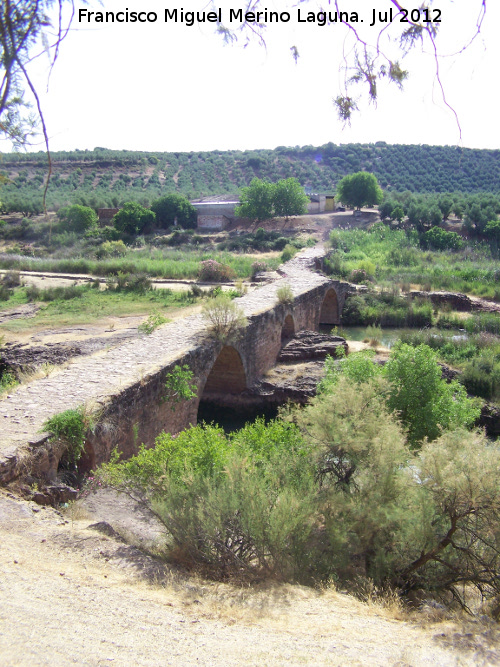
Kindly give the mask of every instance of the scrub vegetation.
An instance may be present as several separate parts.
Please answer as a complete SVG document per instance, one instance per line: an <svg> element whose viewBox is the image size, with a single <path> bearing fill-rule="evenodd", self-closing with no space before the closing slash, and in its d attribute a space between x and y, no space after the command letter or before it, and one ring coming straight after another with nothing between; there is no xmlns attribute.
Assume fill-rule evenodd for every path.
<svg viewBox="0 0 500 667"><path fill-rule="evenodd" d="M229 435L216 425L200 424L174 437L165 433L157 438L155 449L142 448L137 456L120 463L118 454L98 471L100 481L145 503L167 527L170 540L163 555L168 559L189 566L218 579L233 577L254 581L265 577L314 585L334 582L353 591L368 585L379 590L396 590L403 597L410 595L474 610L479 599L482 613L498 614L499 586L498 538L500 449L480 433L468 430L479 410L459 385L442 381L433 351L427 346L400 345L389 364L382 370L365 353L353 354L339 362L329 361L325 380L318 394L305 408L286 409L279 418L266 424L262 418ZM424 391L427 397L416 412L405 408L414 405L413 394Z"/></svg>

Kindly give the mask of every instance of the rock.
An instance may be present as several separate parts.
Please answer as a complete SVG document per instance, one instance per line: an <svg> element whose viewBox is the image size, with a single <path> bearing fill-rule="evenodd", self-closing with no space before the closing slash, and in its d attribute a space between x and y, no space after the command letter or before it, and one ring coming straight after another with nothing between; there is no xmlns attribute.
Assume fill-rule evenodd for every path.
<svg viewBox="0 0 500 667"><path fill-rule="evenodd" d="M326 356L337 356L339 348L343 348L346 355L348 351L348 347L344 338L310 331L301 331L294 336L282 349L278 357L278 362L282 362L306 360L321 360L326 358Z"/></svg>
<svg viewBox="0 0 500 667"><path fill-rule="evenodd" d="M473 310L473 302L466 294L441 291L431 292L413 290L409 292L410 299L417 298L429 299L434 305L440 306L447 305L451 306L453 310L460 311L469 312Z"/></svg>
<svg viewBox="0 0 500 667"><path fill-rule="evenodd" d="M52 498L47 494L38 491L33 494L32 499L33 501L39 505L48 506L52 504Z"/></svg>
<svg viewBox="0 0 500 667"><path fill-rule="evenodd" d="M484 403L481 409L481 413L476 425L486 430L486 434L491 437L496 437L500 435L500 410L496 405L489 403Z"/></svg>
<svg viewBox="0 0 500 667"><path fill-rule="evenodd" d="M78 493L76 489L64 484L57 484L46 487L46 491L53 499L55 503L63 503L71 501L76 499Z"/></svg>
<svg viewBox="0 0 500 667"><path fill-rule="evenodd" d="M307 361L299 364L286 364L278 365L269 372L265 378L253 385L249 393L254 400L259 398L263 401L263 405L275 404L280 405L290 402L303 404L316 394L318 384L325 376L324 365L321 361Z"/></svg>

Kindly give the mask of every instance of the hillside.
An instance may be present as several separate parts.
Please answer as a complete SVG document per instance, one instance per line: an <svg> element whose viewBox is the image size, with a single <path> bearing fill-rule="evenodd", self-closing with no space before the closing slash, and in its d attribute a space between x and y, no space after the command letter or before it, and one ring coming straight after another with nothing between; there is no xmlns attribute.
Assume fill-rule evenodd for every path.
<svg viewBox="0 0 500 667"><path fill-rule="evenodd" d="M47 200L49 208L56 209L70 203L81 203L95 207L116 206L132 199L147 204L159 195L171 192L180 192L191 198L229 194L235 194L255 177L266 178L272 181L293 176L313 192L323 191L332 192L339 179L349 173L364 170L374 172L383 188L394 191L431 192L500 192L500 150L462 149L456 146L394 145L378 142L374 144L355 144L294 147L279 147L273 150L227 151L180 153L119 151L97 148L92 151L57 152L52 155L53 169ZM47 156L41 151L37 153L0 153L0 175L7 179L1 186L0 197L6 209L28 213L40 210L44 183L47 172Z"/></svg>

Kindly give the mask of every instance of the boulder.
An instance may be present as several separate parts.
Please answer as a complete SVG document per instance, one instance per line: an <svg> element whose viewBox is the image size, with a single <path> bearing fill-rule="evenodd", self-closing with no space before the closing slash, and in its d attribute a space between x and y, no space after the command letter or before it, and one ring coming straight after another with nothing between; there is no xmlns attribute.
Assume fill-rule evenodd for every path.
<svg viewBox="0 0 500 667"><path fill-rule="evenodd" d="M338 350L342 347L344 355L348 353L348 348L346 340L342 337L329 335L306 330L297 333L282 349L278 357L278 362L284 362L310 360L322 360L329 356L333 357L338 356Z"/></svg>

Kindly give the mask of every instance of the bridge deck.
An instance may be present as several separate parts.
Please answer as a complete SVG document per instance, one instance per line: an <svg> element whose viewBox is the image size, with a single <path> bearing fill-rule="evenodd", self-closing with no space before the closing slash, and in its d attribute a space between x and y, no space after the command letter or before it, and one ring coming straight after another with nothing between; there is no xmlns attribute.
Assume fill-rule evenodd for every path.
<svg viewBox="0 0 500 667"><path fill-rule="evenodd" d="M39 440L43 423L52 416L65 410L83 405L97 408L142 378L159 370L180 359L190 350L201 344L199 334L207 327L200 313L162 326L150 335L140 339L126 342L107 351L75 359L66 367L44 378L18 388L0 403L0 483L2 479L2 468L9 468L21 449ZM309 268L314 259L323 255L325 251L320 247L305 250L284 266L284 277L280 280L265 285L237 300L247 317L254 316L276 306L276 290L284 283L290 284L295 297L328 282L328 278L312 272Z"/></svg>

